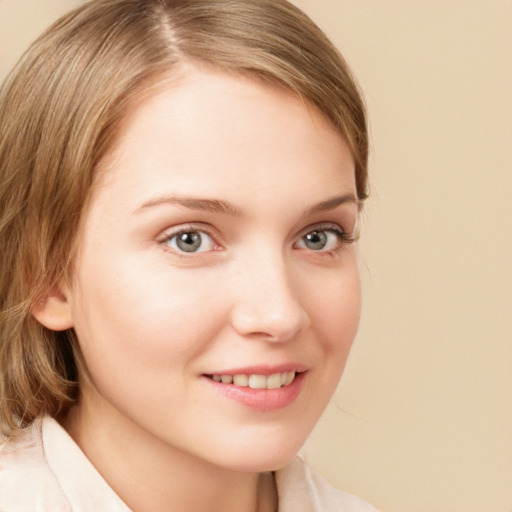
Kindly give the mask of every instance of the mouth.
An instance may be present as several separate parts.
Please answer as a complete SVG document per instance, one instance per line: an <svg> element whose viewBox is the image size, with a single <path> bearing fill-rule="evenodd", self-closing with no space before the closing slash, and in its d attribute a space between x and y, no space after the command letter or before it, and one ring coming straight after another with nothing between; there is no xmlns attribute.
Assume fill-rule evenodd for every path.
<svg viewBox="0 0 512 512"><path fill-rule="evenodd" d="M299 363L283 363L285 364L272 366L264 365L257 365L220 370L207 374L202 375L205 382L209 384L211 390L254 410L262 412L276 411L290 406L297 398L301 392L310 367Z"/></svg>
<svg viewBox="0 0 512 512"><path fill-rule="evenodd" d="M237 387L256 389L264 389L271 390L289 386L293 383L296 377L299 372L293 371L288 371L286 372L279 372L268 375L258 374L216 374L206 375L206 377L216 382L224 384L230 384Z"/></svg>
<svg viewBox="0 0 512 512"><path fill-rule="evenodd" d="M203 375L205 382L210 384L212 390L253 410L263 412L278 411L291 405L301 393L309 368L296 364L292 365L285 365L281 368L257 367L232 370L226 370L215 373Z"/></svg>

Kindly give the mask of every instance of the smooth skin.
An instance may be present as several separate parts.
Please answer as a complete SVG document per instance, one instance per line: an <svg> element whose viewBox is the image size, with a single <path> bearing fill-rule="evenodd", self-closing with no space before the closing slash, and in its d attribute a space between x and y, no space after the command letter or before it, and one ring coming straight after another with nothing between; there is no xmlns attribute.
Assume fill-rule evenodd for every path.
<svg viewBox="0 0 512 512"><path fill-rule="evenodd" d="M113 148L100 167L100 178L84 220L72 282L48 293L47 300L33 315L51 329L75 328L87 371L81 378L81 400L61 422L91 461L128 506L138 512L181 510L196 512L274 510L277 504L273 478L266 473L286 465L302 446L336 388L358 327L361 299L356 245L353 241L358 215L353 159L344 141L316 109L291 92L252 79L188 64L177 79L164 83L132 107ZM299 395L290 405L273 411L258 411L218 392L206 375L256 365L271 367L294 363L307 369Z"/></svg>

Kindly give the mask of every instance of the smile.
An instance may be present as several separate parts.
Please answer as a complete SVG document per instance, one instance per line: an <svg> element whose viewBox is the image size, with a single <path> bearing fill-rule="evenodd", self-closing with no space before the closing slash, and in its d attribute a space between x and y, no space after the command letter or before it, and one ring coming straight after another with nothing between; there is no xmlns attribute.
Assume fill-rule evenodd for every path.
<svg viewBox="0 0 512 512"><path fill-rule="evenodd" d="M256 411L263 412L278 411L291 405L299 395L309 372L307 367L294 365L293 369L287 364L288 368L279 368L286 371L276 371L279 369L247 368L203 375L204 382L208 384L211 390L239 403L246 407Z"/></svg>
<svg viewBox="0 0 512 512"><path fill-rule="evenodd" d="M278 389L292 384L296 375L296 371L291 371L287 372L282 372L269 375L253 374L248 375L244 374L227 375L223 374L208 375L208 377L217 382L225 384L231 384L238 387L248 387L252 389Z"/></svg>

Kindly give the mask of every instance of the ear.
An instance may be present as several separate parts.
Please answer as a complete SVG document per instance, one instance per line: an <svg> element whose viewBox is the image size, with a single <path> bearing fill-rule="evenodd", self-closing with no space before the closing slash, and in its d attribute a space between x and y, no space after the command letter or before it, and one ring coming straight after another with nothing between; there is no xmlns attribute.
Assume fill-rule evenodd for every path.
<svg viewBox="0 0 512 512"><path fill-rule="evenodd" d="M51 330L60 331L68 329L74 326L72 311L70 303L66 294L57 287L52 287L47 294L41 297L32 310L32 314L37 321L45 327Z"/></svg>

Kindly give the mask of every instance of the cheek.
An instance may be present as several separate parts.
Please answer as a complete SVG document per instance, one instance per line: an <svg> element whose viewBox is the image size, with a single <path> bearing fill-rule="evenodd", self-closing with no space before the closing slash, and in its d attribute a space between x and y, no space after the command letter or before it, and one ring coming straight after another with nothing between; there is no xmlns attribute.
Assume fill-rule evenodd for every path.
<svg viewBox="0 0 512 512"><path fill-rule="evenodd" d="M325 358L319 376L320 387L326 390L326 400L323 406L324 408L337 387L344 370L354 340L358 329L361 310L361 290L358 270L356 266L349 272L344 273L344 278L337 281L333 281L324 299L318 302L317 332L322 343L323 354Z"/></svg>
<svg viewBox="0 0 512 512"><path fill-rule="evenodd" d="M313 295L314 323L317 333L322 341L324 350L343 359L347 356L358 329L361 310L361 287L357 265L352 263L337 274L326 280L322 288L317 288Z"/></svg>
<svg viewBox="0 0 512 512"><path fill-rule="evenodd" d="M90 372L107 373L114 368L123 368L124 373L132 370L138 373L167 371L171 368L185 367L221 327L222 305L212 297L212 288L202 276L189 273L176 272L153 265L143 265L139 262L133 261L115 265L94 265L82 269L75 308L75 329ZM145 268L144 273L135 269Z"/></svg>

